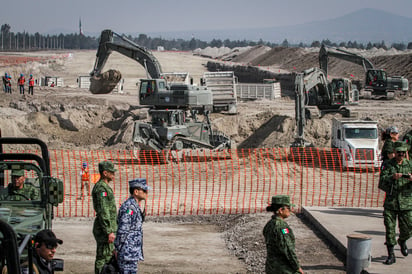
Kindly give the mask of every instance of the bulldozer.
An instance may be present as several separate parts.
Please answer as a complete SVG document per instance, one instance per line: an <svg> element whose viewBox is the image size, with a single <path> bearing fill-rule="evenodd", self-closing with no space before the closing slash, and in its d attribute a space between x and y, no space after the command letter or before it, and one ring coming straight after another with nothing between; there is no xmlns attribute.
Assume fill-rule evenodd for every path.
<svg viewBox="0 0 412 274"><path fill-rule="evenodd" d="M209 114L213 108L213 94L207 87L194 85L186 82L174 82L168 83L167 78L162 71L161 66L157 59L149 50L110 30L102 30L94 68L90 74L91 78L90 91L94 94L110 93L120 79L118 77L122 73L111 70L102 73L103 68L111 52L116 51L135 60L146 69L147 79L140 79L138 95L140 105L150 106L149 115L151 120L147 122L136 121L134 125L133 140L135 157L140 158L141 152L153 151L160 155L161 162L168 162L171 150L178 151L189 149L203 149L218 150L231 147L231 139L222 133L212 129ZM200 115L205 119L199 120Z"/></svg>
<svg viewBox="0 0 412 274"><path fill-rule="evenodd" d="M55 177L51 177L50 166L50 160L46 144L40 140L35 138L3 138L0 138L0 268L3 271L7 270L7 273L20 274L23 269L27 273L33 273L32 257L34 250L32 243L33 236L42 229L52 229L52 221L54 217L54 208L63 202L64 194L63 182ZM14 191L11 185L10 179L12 172L17 170L25 173L25 185L31 185L38 195L35 199ZM34 153L8 153L4 152L3 145L17 145L40 146L41 151L41 155ZM63 270L64 261L60 259L54 259L53 264L55 271Z"/></svg>

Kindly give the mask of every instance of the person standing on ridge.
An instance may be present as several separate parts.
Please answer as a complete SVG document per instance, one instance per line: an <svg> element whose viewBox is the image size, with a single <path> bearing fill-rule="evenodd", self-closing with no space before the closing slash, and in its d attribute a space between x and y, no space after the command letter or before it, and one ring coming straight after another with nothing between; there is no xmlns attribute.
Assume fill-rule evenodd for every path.
<svg viewBox="0 0 412 274"><path fill-rule="evenodd" d="M6 72L5 74L2 78L3 82L3 88L5 93L7 93L7 88L6 87L8 76L8 75Z"/></svg>
<svg viewBox="0 0 412 274"><path fill-rule="evenodd" d="M30 95L34 95L34 87L35 81L32 74L30 74L30 77L28 81L29 88L28 89L28 94Z"/></svg>
<svg viewBox="0 0 412 274"><path fill-rule="evenodd" d="M20 77L18 79L18 84L20 92L20 94L24 94L24 89L25 79L24 74L20 74Z"/></svg>

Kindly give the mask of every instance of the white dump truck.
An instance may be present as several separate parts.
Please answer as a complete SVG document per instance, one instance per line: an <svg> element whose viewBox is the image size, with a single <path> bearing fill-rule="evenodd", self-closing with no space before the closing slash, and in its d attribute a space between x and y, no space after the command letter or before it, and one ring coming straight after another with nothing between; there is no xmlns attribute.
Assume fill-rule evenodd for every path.
<svg viewBox="0 0 412 274"><path fill-rule="evenodd" d="M237 114L237 96L236 92L237 78L233 71L221 71L219 72L205 72L201 81L206 87L212 91L213 95L213 111L218 112L222 110L232 114Z"/></svg>
<svg viewBox="0 0 412 274"><path fill-rule="evenodd" d="M379 167L381 163L380 158L378 128L377 121L350 119L338 119L334 118L332 121L332 133L331 144L332 148L337 148L339 151L342 164L345 167Z"/></svg>

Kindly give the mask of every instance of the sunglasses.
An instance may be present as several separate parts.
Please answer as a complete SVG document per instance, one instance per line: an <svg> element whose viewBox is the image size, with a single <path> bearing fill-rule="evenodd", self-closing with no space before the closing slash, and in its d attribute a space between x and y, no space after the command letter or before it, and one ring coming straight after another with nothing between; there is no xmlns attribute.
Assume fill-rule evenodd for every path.
<svg viewBox="0 0 412 274"><path fill-rule="evenodd" d="M45 242L45 247L48 249L53 249L57 248L57 245L55 244L49 244L51 243L47 244Z"/></svg>

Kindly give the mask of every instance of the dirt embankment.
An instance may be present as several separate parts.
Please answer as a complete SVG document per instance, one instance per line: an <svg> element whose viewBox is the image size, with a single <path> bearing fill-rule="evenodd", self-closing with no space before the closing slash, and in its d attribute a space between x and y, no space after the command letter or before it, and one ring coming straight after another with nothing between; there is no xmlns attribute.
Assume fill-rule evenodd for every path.
<svg viewBox="0 0 412 274"><path fill-rule="evenodd" d="M76 87L76 78L80 75L87 75L93 66L95 51L72 52L71 57L47 62L30 62L26 64L0 66L0 73L8 72L13 74L13 80L20 73L63 77L66 84L62 87L50 88L36 87L34 96L18 94L14 83L13 94L0 96L0 128L3 136L37 137L45 141L51 149L117 149L130 148L134 120L145 118L146 109L138 105L135 83L139 77L145 78L144 70L136 70L136 63L115 54L108 68L119 69L128 81L124 94L93 95L89 92ZM260 147L287 147L293 140L295 131L294 110L294 101L288 97L271 101L239 102L238 115L212 114L213 126L231 136L239 148ZM216 220L207 222L219 225L227 246L239 258L246 263L249 273L263 273L265 250L261 232L264 224L268 219L268 215L218 216ZM343 263L339 261L317 235L298 218L292 217L289 221L297 236L297 248L298 256L307 273L343 273ZM268 66L273 70L298 71L317 66L317 51L310 49L277 48L269 50L259 47L255 52L240 51L233 53L233 61L255 65ZM378 121L381 129L393 124L399 127L402 133L410 128L412 112L410 108L412 97L393 100L362 100L359 105L353 107L353 111L358 112L360 118L369 118ZM155 53L160 60L165 71L187 71L199 78L206 69L204 65L211 59L194 56L189 53L160 53ZM377 67L385 68L389 75L402 75L412 79L411 54L389 54L370 57ZM333 115L327 115L321 119L308 120L305 130L307 140L320 147L330 147L330 126ZM330 65L332 75L346 76L353 71L339 61ZM74 248L64 255L69 262L72 257L73 267L68 272L78 273ZM90 248L90 234L79 235L88 239L80 242L85 246L76 248ZM92 272L93 255L91 261L85 262L83 273ZM71 235L71 231L63 230L62 235ZM162 249L161 244L155 248ZM226 59L230 55L226 52ZM192 223L197 221L188 219Z"/></svg>
<svg viewBox="0 0 412 274"><path fill-rule="evenodd" d="M136 87L126 87L125 94L93 95L86 90L77 88L77 77L84 74L91 69L94 59L95 51L81 51L68 54L59 54L65 58L48 58L44 52L40 61L35 60L22 64L0 67L0 73L9 72L15 77L21 72L32 73L36 76L47 75L54 75L64 78L64 87L52 88L36 87L34 96L17 94L17 87L13 86L14 94L0 97L0 112L2 116L0 123L3 136L25 136L38 137L49 143L52 148L89 148L96 149L110 147L116 149L131 149L132 143L133 120L141 119L147 116L145 108L141 109L136 98ZM215 128L224 132L232 138L240 148L255 147L287 147L293 140L295 129L293 100L286 98L273 101L239 102L238 112L236 116L212 114L212 122ZM221 51L222 55L233 63L273 68L291 72L318 66L318 49L290 48L270 48L260 46L241 50L236 49L231 52ZM411 98L403 98L391 101L363 100L358 106L352 107L359 113L361 118L369 118L379 121L382 128L394 124L401 128L402 132L406 131L410 124L408 107L401 109ZM401 75L412 78L412 54L393 51L372 50L359 53L366 56L380 68L385 68L389 75ZM189 53L176 53L176 58L184 58L179 67L176 62L171 62L173 53L156 53L165 70L188 71L193 75L200 76L205 70L205 65L209 59L194 56ZM330 126L332 114L318 120L308 121L306 128L306 138L317 146L326 147L330 146ZM127 79L134 74L143 78L145 73L136 68L136 62L116 54L106 67L119 69ZM337 76L364 75L361 67L332 57L329 65L330 73Z"/></svg>

